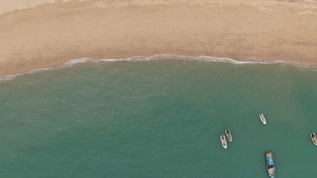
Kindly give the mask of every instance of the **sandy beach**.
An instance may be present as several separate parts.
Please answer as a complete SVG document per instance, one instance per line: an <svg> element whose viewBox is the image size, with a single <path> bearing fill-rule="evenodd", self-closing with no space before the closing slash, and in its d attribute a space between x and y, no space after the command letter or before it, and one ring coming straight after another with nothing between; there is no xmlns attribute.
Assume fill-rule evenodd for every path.
<svg viewBox="0 0 317 178"><path fill-rule="evenodd" d="M299 63L313 67L317 67L317 1L299 1L295 2L270 0L266 1L258 0L175 0L93 0L81 1L75 0L66 2L60 1L53 3L47 3L43 0L34 1L29 4L16 0L0 9L0 77L20 73L24 73L38 68L55 67L74 59L88 57L93 59L124 58L135 56L150 56L158 54L171 54L191 56L198 56L202 55L218 57L225 57L237 60L251 60L269 61L282 60L294 64Z"/></svg>

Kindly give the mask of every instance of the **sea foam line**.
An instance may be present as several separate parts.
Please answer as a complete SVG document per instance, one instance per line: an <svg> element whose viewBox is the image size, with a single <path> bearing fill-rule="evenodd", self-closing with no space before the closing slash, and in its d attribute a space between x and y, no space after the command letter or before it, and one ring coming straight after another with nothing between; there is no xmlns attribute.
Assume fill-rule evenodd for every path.
<svg viewBox="0 0 317 178"><path fill-rule="evenodd" d="M0 78L0 81L4 81L11 80L17 77L17 76L45 71L63 68L67 67L71 67L78 64L89 63L97 63L101 62L105 63L110 62L127 62L131 61L140 62L148 61L169 60L174 60L193 61L216 62L231 63L237 65L241 65L264 64L288 64L297 66L301 68L302 69L310 69L310 64L291 61L274 60L268 61L263 61L259 59L255 58L249 58L252 60L240 61L229 58L218 57L204 56L193 57L191 56L185 56L170 54L162 54L160 55L156 55L147 57L145 56L135 56L122 59L98 59L98 60L85 57L85 58L74 59L67 62L66 63L54 68L52 67L35 69L29 72L25 73L20 73L13 75L8 75L2 78ZM312 69L310 70L317 71L316 69Z"/></svg>

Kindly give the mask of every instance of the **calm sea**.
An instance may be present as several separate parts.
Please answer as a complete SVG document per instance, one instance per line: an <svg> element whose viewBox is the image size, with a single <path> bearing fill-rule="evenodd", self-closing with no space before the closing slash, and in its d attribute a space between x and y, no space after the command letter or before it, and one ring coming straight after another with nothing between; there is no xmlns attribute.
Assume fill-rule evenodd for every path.
<svg viewBox="0 0 317 178"><path fill-rule="evenodd" d="M177 178L181 177L196 178L268 178L265 161L265 153L271 151L274 156L277 178L315 178L317 173L317 148L311 141L309 135L311 131L317 132L317 72L311 70L279 64L238 64L208 61L176 60L170 58L166 60L134 61L113 61L87 62L67 67L21 75L11 80L0 82L0 177L62 177L145 178L153 177L162 178ZM233 141L226 150L222 148L219 137L228 127L233 135ZM267 120L267 125L261 124L258 115L263 112Z"/></svg>

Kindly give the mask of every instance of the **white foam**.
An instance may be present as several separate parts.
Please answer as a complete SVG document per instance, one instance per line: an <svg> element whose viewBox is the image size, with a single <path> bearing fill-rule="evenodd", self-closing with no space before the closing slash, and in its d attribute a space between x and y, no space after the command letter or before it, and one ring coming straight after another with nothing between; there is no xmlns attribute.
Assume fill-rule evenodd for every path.
<svg viewBox="0 0 317 178"><path fill-rule="evenodd" d="M121 62L136 61L152 61L157 60L157 57L162 57L166 55L155 55L153 56L148 57L144 56L136 56L130 57L123 59L100 59L96 61L98 62Z"/></svg>
<svg viewBox="0 0 317 178"><path fill-rule="evenodd" d="M8 75L2 78L0 78L0 81L5 81L10 80L14 78L19 75L20 75L22 74L17 74L15 75Z"/></svg>
<svg viewBox="0 0 317 178"><path fill-rule="evenodd" d="M137 62L151 61L164 60L176 60L193 61L216 62L231 63L237 65L241 65L264 64L285 64L285 65L289 64L297 66L302 70L306 70L308 69L313 71L317 71L317 69L313 69L309 68L311 64L289 61L275 60L265 61L260 59L254 58L250 58L250 60L242 61L235 60L230 58L215 57L207 56L201 56L195 57L189 56L185 56L170 54L160 54L162 55L157 55L146 57L148 56L136 56L130 57L123 59L101 59L97 60L85 57L86 58L75 59L71 60L64 64L58 67L54 68L42 68L33 70L25 74L35 73L50 70L68 67L89 62L95 63L102 62L128 62L132 61ZM24 74L18 73L20 74L12 75L8 75L2 78L0 78L0 81L5 81L13 79L18 76Z"/></svg>
<svg viewBox="0 0 317 178"><path fill-rule="evenodd" d="M78 59L75 59L71 60L64 64L59 67L67 67L72 66L76 64L85 63L90 61L94 61L92 59L88 58L82 58Z"/></svg>
<svg viewBox="0 0 317 178"><path fill-rule="evenodd" d="M35 73L39 72L46 71L54 69L55 68L49 67L51 68L43 68L35 69L29 72L30 73Z"/></svg>

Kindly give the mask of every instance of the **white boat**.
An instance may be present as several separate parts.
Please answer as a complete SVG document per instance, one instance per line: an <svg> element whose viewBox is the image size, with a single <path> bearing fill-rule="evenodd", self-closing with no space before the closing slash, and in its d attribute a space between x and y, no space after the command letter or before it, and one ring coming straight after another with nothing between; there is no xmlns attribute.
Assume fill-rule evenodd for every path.
<svg viewBox="0 0 317 178"><path fill-rule="evenodd" d="M266 120L263 114L261 113L259 116L261 121L262 121L263 124L266 124Z"/></svg>
<svg viewBox="0 0 317 178"><path fill-rule="evenodd" d="M225 135L221 135L220 138L222 145L225 149L227 148L227 144Z"/></svg>
<svg viewBox="0 0 317 178"><path fill-rule="evenodd" d="M230 142L232 142L232 135L230 129L226 129L225 131L227 138L229 141Z"/></svg>
<svg viewBox="0 0 317 178"><path fill-rule="evenodd" d="M310 135L311 138L313 143L316 145L317 145L317 140L316 135L313 131Z"/></svg>

